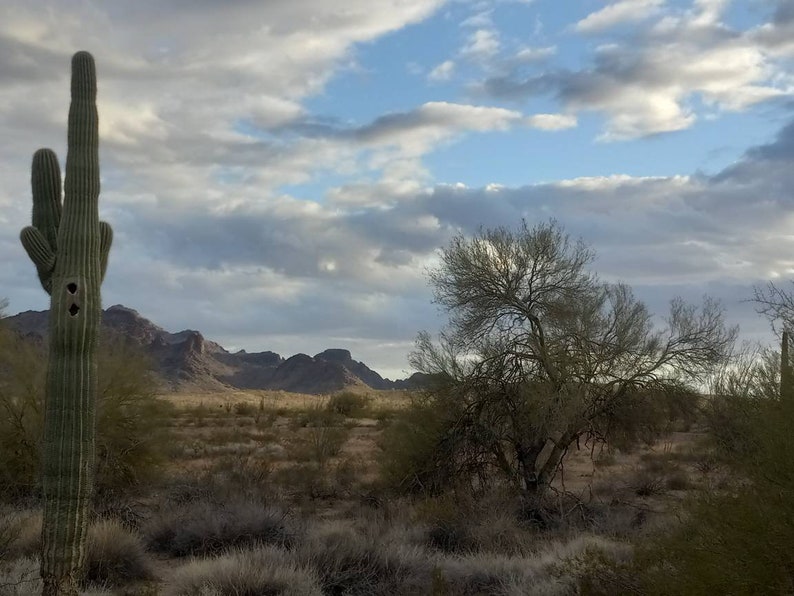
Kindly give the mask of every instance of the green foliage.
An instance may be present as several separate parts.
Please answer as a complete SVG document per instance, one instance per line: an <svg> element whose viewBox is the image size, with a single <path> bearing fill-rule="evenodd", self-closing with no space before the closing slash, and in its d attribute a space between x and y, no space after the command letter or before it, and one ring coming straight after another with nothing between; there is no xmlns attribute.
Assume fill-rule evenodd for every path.
<svg viewBox="0 0 794 596"><path fill-rule="evenodd" d="M157 386L151 371L151 362L138 348L118 339L114 341L108 338L99 357L99 382L96 490L110 497L116 492L123 492L132 487L149 484L160 476L165 463L166 448L171 439L171 434L166 423L173 410L172 405L156 396Z"/></svg>
<svg viewBox="0 0 794 596"><path fill-rule="evenodd" d="M43 416L44 368L40 349L6 328L0 320L0 497L4 500L17 500L36 493L40 463L39 441L42 432Z"/></svg>
<svg viewBox="0 0 794 596"><path fill-rule="evenodd" d="M380 477L386 487L402 492L422 492L430 494L437 494L454 483L455 477L451 459L446 458L453 446L447 439L449 430L454 423L460 404L453 401L437 399L433 396L421 394L412 396L410 406L396 412L393 419L385 429L380 444L382 454L380 458Z"/></svg>
<svg viewBox="0 0 794 596"><path fill-rule="evenodd" d="M154 480L162 469L166 444L171 436L165 423L170 405L156 397L156 387L147 358L133 346L107 338L99 360L100 365L98 410L96 487L101 495L110 498L116 493ZM0 320L0 370L4 371L0 385L0 499L17 500L39 495L40 445L43 427L44 381L44 348L3 327Z"/></svg>

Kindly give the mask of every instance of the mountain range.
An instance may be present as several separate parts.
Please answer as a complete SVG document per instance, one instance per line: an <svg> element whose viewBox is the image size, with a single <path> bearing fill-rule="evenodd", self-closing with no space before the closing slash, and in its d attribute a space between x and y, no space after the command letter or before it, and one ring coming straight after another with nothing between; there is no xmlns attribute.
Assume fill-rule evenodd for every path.
<svg viewBox="0 0 794 596"><path fill-rule="evenodd" d="M271 351L253 352L229 352L217 343L206 339L199 331L185 330L175 333L169 332L143 317L136 310L115 304L102 312L102 329L107 336L134 344L150 357L154 371L164 389L170 391L211 391L229 389L265 389L314 394L325 394L356 386L382 390L411 389L423 386L427 376L417 372L407 379L394 381L382 377L362 362L353 360L350 351L340 348L327 349L313 356L299 353L287 358ZM7 324L18 333L36 341L47 342L49 311L26 311L4 319Z"/></svg>

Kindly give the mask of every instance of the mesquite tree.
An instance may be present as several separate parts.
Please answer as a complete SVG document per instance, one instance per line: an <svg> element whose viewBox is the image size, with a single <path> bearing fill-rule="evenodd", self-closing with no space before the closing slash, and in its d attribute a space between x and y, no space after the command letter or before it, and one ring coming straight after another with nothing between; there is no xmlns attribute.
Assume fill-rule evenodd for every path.
<svg viewBox="0 0 794 596"><path fill-rule="evenodd" d="M97 379L97 347L101 314L100 286L105 273L112 236L111 226L98 220L98 201L100 186L98 148L98 120L96 104L96 75L93 57L88 52L78 52L72 58L71 101L68 122L68 147L63 204L61 200L61 180L57 157L50 149L41 149L34 154L32 166L33 225L22 229L22 244L36 267L42 287L50 294L49 348L42 457L42 486L44 505L41 562L44 595L76 594L83 567L89 508L94 483Z"/></svg>
<svg viewBox="0 0 794 596"><path fill-rule="evenodd" d="M721 305L707 298L699 308L675 298L663 326L655 325L650 312L625 284L604 283L588 269L595 254L584 243L571 241L555 221L530 228L524 221L516 231L500 228L482 231L473 238L458 236L442 251L440 265L429 274L436 300L450 315L449 325L436 343L427 333L420 334L411 361L416 370L431 374L438 381L430 393L433 399L447 401L450 422L440 437L436 454L445 461L426 469L443 471L455 480L468 479L480 485L499 472L530 496L541 497L557 473L566 450L581 439L601 439L653 430L673 405L694 407L694 390L729 354L737 332L725 326Z"/></svg>

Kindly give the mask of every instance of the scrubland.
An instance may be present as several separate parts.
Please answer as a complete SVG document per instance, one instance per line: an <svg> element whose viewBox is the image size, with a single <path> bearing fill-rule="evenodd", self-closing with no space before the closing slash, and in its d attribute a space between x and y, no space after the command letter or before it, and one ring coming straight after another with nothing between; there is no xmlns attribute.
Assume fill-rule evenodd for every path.
<svg viewBox="0 0 794 596"><path fill-rule="evenodd" d="M345 393L324 397L252 391L215 394L180 394L152 397L135 438L159 455L126 462L127 469L100 482L88 544L85 594L241 595L419 595L543 595L647 593L647 586L636 575L637 547L680 522L682 505L706 492L730 488L733 476L714 454L698 421L674 422L660 441L623 451L603 444L584 444L570 451L551 491L541 502L529 502L509 486L496 484L480 490L453 486L433 494L397 491L387 463L410 454L413 446L385 436L401 414L412 407L410 395L397 392ZM41 520L35 490L7 493L0 520L0 595L40 594L36 560Z"/></svg>

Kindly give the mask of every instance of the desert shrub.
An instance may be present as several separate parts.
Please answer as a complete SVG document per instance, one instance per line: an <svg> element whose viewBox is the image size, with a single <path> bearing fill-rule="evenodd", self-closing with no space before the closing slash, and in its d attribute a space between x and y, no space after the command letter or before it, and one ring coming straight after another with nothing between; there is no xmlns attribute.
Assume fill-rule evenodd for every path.
<svg viewBox="0 0 794 596"><path fill-rule="evenodd" d="M26 557L34 557L38 553L42 523L42 516L40 511L32 510L19 510L17 511L4 511L0 519L0 561Z"/></svg>
<svg viewBox="0 0 794 596"><path fill-rule="evenodd" d="M294 412L289 422L289 426L291 430L296 430L309 427L320 427L333 426L341 422L342 417L326 407L321 402L310 405L300 410Z"/></svg>
<svg viewBox="0 0 794 596"><path fill-rule="evenodd" d="M153 577L150 563L140 538L135 534L123 527L117 520L101 520L90 526L87 543L85 581L105 586L119 586L133 582L151 579Z"/></svg>
<svg viewBox="0 0 794 596"><path fill-rule="evenodd" d="M470 503L459 503L450 493L426 500L417 506L417 519L425 528L425 546L443 553L458 553L471 551L476 548L472 534L472 530L477 520L477 513L473 511Z"/></svg>
<svg viewBox="0 0 794 596"><path fill-rule="evenodd" d="M233 406L234 413L238 416L248 416L252 417L256 414L257 410L256 406L250 403L246 402L236 402Z"/></svg>
<svg viewBox="0 0 794 596"><path fill-rule="evenodd" d="M36 494L39 459L38 441L43 427L43 397L45 373L41 349L29 341L25 341L15 333L5 328L0 319L0 496L7 500L17 500Z"/></svg>
<svg viewBox="0 0 794 596"><path fill-rule="evenodd" d="M124 528L117 520L99 520L89 526L86 548L85 584L105 587L112 586L121 586L134 582L152 579L151 565L140 538L134 533ZM6 567L6 579L10 584L22 580L19 585L31 590L32 593L41 593L41 587L38 583L38 592L26 578L33 574L38 582L38 567L37 558L40 547L41 521L41 512L20 512L14 515L7 516L4 522L0 522L0 536L9 518L16 527L14 538L7 547L5 561L0 556L0 567ZM3 589L4 582L0 573L0 596L5 596ZM27 591L17 592L12 591L8 594L27 594ZM25 561L31 561L30 566Z"/></svg>
<svg viewBox="0 0 794 596"><path fill-rule="evenodd" d="M299 462L313 462L323 471L330 459L338 455L349 436L349 430L343 427L325 426L318 425L307 428L303 435L295 438L288 451L291 456Z"/></svg>
<svg viewBox="0 0 794 596"><path fill-rule="evenodd" d="M178 568L169 579L164 591L167 596L315 596L323 596L316 571L298 563L289 552L270 546L247 550L235 550L215 559L195 559Z"/></svg>
<svg viewBox="0 0 794 596"><path fill-rule="evenodd" d="M326 408L333 413L339 415L347 417L362 417L367 411L371 399L367 396L349 392L342 392L332 395L326 404Z"/></svg>
<svg viewBox="0 0 794 596"><path fill-rule="evenodd" d="M293 544L300 528L286 513L275 507L265 507L256 503L237 500L217 504L206 501L194 501L179 507L169 508L153 517L143 528L146 545L150 550L175 557L216 555L231 548L266 545L289 546Z"/></svg>
<svg viewBox="0 0 794 596"><path fill-rule="evenodd" d="M420 395L414 395L409 406L395 413L394 418L388 427L384 430L380 445L382 452L380 459L380 477L386 487L401 492L413 493L438 494L456 482L451 458L442 457L444 452L453 450L453 446L446 442L447 435L446 431L451 427L455 419L456 408L454 404Z"/></svg>
<svg viewBox="0 0 794 596"><path fill-rule="evenodd" d="M664 476L645 470L637 470L628 481L628 485L637 496L644 497L652 496L662 494L665 489L665 480Z"/></svg>
<svg viewBox="0 0 794 596"><path fill-rule="evenodd" d="M315 463L303 462L281 467L274 471L273 478L274 484L304 504L311 500L334 497L337 487L333 484L334 479Z"/></svg>
<svg viewBox="0 0 794 596"><path fill-rule="evenodd" d="M432 583L433 559L421 549L413 546L382 541L376 537L366 536L351 528L321 527L310 533L296 551L300 561L318 571L323 594L343 594L351 596L368 596L374 594L386 596L409 596L428 593Z"/></svg>
<svg viewBox="0 0 794 596"><path fill-rule="evenodd" d="M168 435L164 420L169 407L155 396L156 386L147 360L137 348L105 337L99 356L99 392L97 416L97 457L96 486L99 495L112 498L113 493L153 481L160 471ZM0 447L0 497L11 501L38 495L39 445L43 425L44 381L46 369L46 355L43 347L20 337L0 325Z"/></svg>
<svg viewBox="0 0 794 596"><path fill-rule="evenodd" d="M166 421L173 412L172 405L156 396L157 386L151 371L151 364L148 359L138 348L120 340L106 340L100 353L99 366L99 386L97 442L97 465L96 488L99 493L115 499L115 494L135 486L147 485L160 477L165 459L166 447L172 438Z"/></svg>

